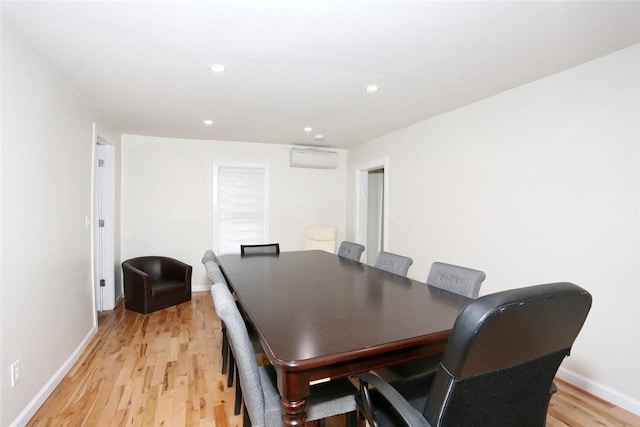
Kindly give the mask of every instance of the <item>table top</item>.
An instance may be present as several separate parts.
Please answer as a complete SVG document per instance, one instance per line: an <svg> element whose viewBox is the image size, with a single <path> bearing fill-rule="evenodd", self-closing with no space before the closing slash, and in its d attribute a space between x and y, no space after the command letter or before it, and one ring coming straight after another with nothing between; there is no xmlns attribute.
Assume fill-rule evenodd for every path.
<svg viewBox="0 0 640 427"><path fill-rule="evenodd" d="M442 336L448 336L459 311L470 302L468 298L322 251L299 251L265 255L225 255L219 257L222 269L243 308L259 334L268 357L277 368L293 371L333 363L341 363L386 351L407 347Z"/></svg>

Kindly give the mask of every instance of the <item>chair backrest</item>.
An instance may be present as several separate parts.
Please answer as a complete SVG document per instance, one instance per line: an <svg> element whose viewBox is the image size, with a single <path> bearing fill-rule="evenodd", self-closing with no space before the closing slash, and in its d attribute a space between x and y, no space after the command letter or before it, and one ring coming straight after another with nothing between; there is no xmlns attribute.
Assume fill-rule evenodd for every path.
<svg viewBox="0 0 640 427"><path fill-rule="evenodd" d="M591 305L591 295L585 290L571 283L554 283L504 291L481 297L467 305L458 315L428 397L423 414L432 426L488 425L523 426L544 426L554 377L561 362L569 353L575 339L583 325Z"/></svg>
<svg viewBox="0 0 640 427"><path fill-rule="evenodd" d="M219 265L212 261L208 261L205 263L205 267L207 274L207 276L212 283L212 284L219 283L224 283L226 286L226 281L220 269Z"/></svg>
<svg viewBox="0 0 640 427"><path fill-rule="evenodd" d="M430 285L471 298L477 298L482 283L486 277L485 273L481 271L459 266L438 262L434 262L429 272L426 283Z"/></svg>
<svg viewBox="0 0 640 427"><path fill-rule="evenodd" d="M153 282L160 280L162 277L162 266L163 262L167 262L168 258L159 256L144 256L126 260L122 263L127 264L149 275L149 279Z"/></svg>
<svg viewBox="0 0 640 427"><path fill-rule="evenodd" d="M261 244L241 245L241 255L266 254L279 254L280 250L279 243L272 243L268 244Z"/></svg>
<svg viewBox="0 0 640 427"><path fill-rule="evenodd" d="M350 259L359 262L362 254L365 250L365 246L357 243L347 241L343 241L340 245L338 252L338 256Z"/></svg>
<svg viewBox="0 0 640 427"><path fill-rule="evenodd" d="M216 312L224 323L227 331L238 371L245 405L253 427L265 427L265 404L256 357L245 324L234 299L227 286L222 283L216 283L210 288Z"/></svg>
<svg viewBox="0 0 640 427"><path fill-rule="evenodd" d="M336 238L337 232L336 227L311 226L306 229L305 240L303 250L323 250L331 253L335 253L336 247Z"/></svg>
<svg viewBox="0 0 640 427"><path fill-rule="evenodd" d="M386 271L406 277L409 269L413 262L412 258L407 257L383 251L381 251L377 256L375 264L375 267Z"/></svg>
<svg viewBox="0 0 640 427"><path fill-rule="evenodd" d="M205 262L211 261L215 262L217 265L219 262L219 261L215 253L211 250L207 250L204 255L202 259L202 263L205 264L207 263Z"/></svg>

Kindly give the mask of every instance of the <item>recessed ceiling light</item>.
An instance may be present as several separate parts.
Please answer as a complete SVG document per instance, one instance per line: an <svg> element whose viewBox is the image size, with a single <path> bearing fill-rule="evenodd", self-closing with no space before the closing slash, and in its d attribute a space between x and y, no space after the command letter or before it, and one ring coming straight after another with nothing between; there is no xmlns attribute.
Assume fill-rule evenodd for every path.
<svg viewBox="0 0 640 427"><path fill-rule="evenodd" d="M317 134L314 136L314 140L318 141L322 141L326 138L325 137L323 134Z"/></svg>
<svg viewBox="0 0 640 427"><path fill-rule="evenodd" d="M204 122L203 123L208 126L214 125L213 124L213 120L207 119L202 121Z"/></svg>
<svg viewBox="0 0 640 427"><path fill-rule="evenodd" d="M310 132L312 131L312 127L305 127L304 130L306 132Z"/></svg>
<svg viewBox="0 0 640 427"><path fill-rule="evenodd" d="M226 71L226 67L222 64L214 64L209 67L211 71L218 73L222 73L222 72Z"/></svg>
<svg viewBox="0 0 640 427"><path fill-rule="evenodd" d="M374 92L378 91L379 87L376 85L369 85L366 87L366 91L370 93L374 93Z"/></svg>

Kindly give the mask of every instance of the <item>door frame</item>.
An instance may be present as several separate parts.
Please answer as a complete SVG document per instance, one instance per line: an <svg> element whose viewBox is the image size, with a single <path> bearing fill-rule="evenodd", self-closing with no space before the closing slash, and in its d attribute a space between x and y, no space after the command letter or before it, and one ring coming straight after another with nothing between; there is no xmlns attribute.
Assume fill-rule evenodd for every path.
<svg viewBox="0 0 640 427"><path fill-rule="evenodd" d="M389 194L388 190L389 174L389 161L388 157L387 157L363 163L356 166L356 242L365 245L365 250L363 254L363 259L367 260L367 252L366 247L368 223L367 217L368 209L368 175L369 171L381 169L384 171L383 179L383 245L382 250L387 250L388 246L389 221L388 206Z"/></svg>

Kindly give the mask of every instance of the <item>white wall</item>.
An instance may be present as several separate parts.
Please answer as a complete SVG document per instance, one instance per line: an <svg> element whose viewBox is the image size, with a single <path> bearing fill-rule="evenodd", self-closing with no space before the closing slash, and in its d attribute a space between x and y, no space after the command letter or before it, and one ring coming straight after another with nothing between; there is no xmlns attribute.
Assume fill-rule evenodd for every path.
<svg viewBox="0 0 640 427"><path fill-rule="evenodd" d="M640 299L638 262L640 258L640 154L640 45L382 137L348 152L340 151L340 167L334 171L288 168L288 146L125 136L122 149L121 247L122 259L150 253L164 253L194 265L194 285L207 283L199 258L211 245L212 161L251 161L271 164L271 235L286 251L302 248L304 227L311 224L336 224L339 240L354 236L355 165L388 156L390 223L389 250L413 256L415 263L409 275L424 280L431 262L440 260L481 268L488 273L482 294L512 287L567 279L586 287L594 296L594 307L569 359L564 363L565 375L606 399L640 413ZM2 128L0 191L0 425L25 422L50 391L92 332L94 325L90 230L85 230L84 219L91 211L92 122L97 121L85 102L34 54L3 27L1 52ZM22 361L22 381L14 388L9 387L9 365L19 357Z"/></svg>
<svg viewBox="0 0 640 427"><path fill-rule="evenodd" d="M93 331L95 318L91 269L91 231L85 228L85 216L91 216L92 128L95 118L85 102L28 48L3 27L1 53L2 128L1 209L2 248L1 259L0 340L2 344L0 351L0 388L2 397L0 405L0 426L23 425L44 400L71 365ZM17 358L21 360L22 381L12 388L10 384L9 367Z"/></svg>
<svg viewBox="0 0 640 427"><path fill-rule="evenodd" d="M122 259L153 254L174 257L192 265L194 270L192 284L196 290L208 289L206 274L201 259L205 251L212 248L213 162L246 162L267 163L270 167L270 241L279 242L282 250L301 250L304 242L304 230L311 225L332 225L338 228L338 240L343 239L345 226L345 184L346 150L338 150L339 164L336 170L289 168L289 146L251 143L193 140L122 135L122 205L121 210L122 232Z"/></svg>
<svg viewBox="0 0 640 427"><path fill-rule="evenodd" d="M639 272L640 216L640 44L616 53L386 135L349 151L347 200L354 201L356 165L388 156L389 202L390 220L388 250L413 257L414 264L408 275L424 282L431 262L442 261L482 269L488 274L481 295L513 287L568 280L584 287L593 294L594 305L570 358L563 363L564 377L609 400L640 414L640 276ZM355 204L347 203L347 238L355 237Z"/></svg>

